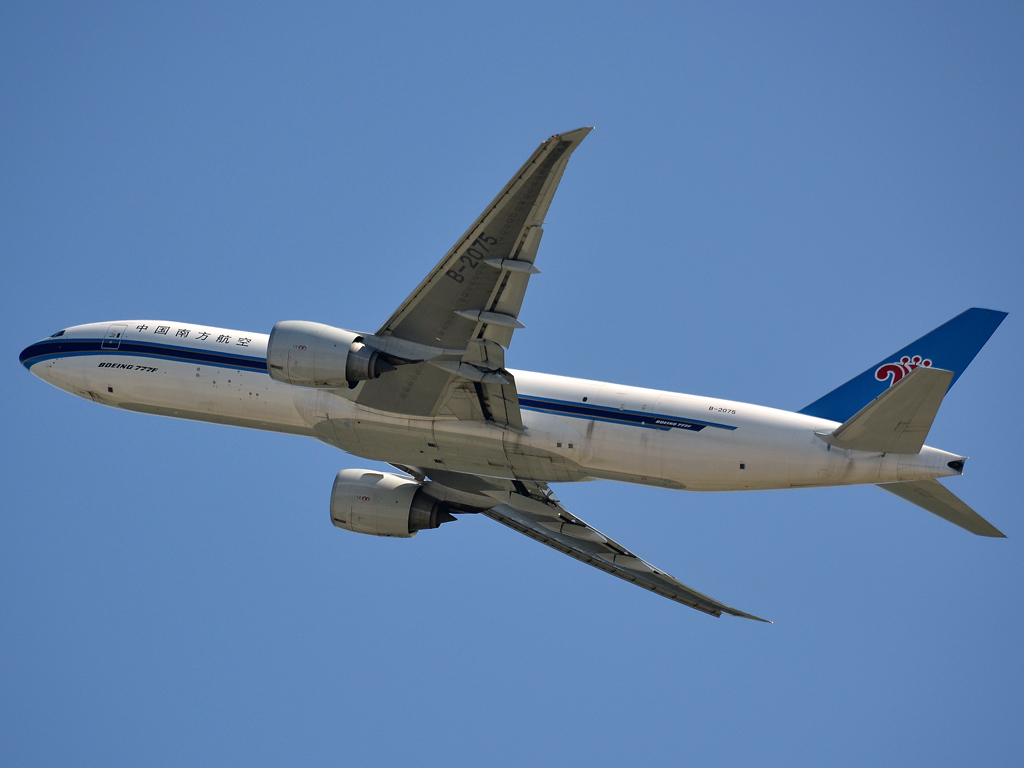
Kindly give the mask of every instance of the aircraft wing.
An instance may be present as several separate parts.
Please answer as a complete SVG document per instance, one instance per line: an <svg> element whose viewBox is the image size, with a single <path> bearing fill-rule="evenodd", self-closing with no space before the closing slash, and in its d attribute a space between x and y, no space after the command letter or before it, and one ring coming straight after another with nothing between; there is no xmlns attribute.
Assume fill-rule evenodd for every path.
<svg viewBox="0 0 1024 768"><path fill-rule="evenodd" d="M518 317L530 276L538 272L534 264L544 219L570 155L592 129L582 128L545 140L462 237L377 332L365 342L396 358L417 361L362 385L355 401L370 408L416 416L454 415L459 418L492 421L522 428L514 381L504 368L504 348L509 347L514 329L523 327Z"/></svg>
<svg viewBox="0 0 1024 768"><path fill-rule="evenodd" d="M395 465L421 480L430 479L424 486L427 493L441 500L469 506L482 506L480 513L560 552L664 597L716 617L724 613L735 616L770 623L766 620L728 606L686 585L640 558L629 550L567 511L544 483L518 481Z"/></svg>

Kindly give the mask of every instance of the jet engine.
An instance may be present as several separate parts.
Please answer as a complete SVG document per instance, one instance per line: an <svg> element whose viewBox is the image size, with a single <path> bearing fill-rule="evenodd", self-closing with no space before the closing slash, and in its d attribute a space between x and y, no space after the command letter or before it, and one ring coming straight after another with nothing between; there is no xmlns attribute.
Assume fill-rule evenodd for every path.
<svg viewBox="0 0 1024 768"><path fill-rule="evenodd" d="M428 495L417 481L396 474L357 469L347 469L338 473L333 486L330 508L333 525L350 531L371 535L410 538L419 530L437 528L440 524L457 519L444 510L445 505Z"/></svg>
<svg viewBox="0 0 1024 768"><path fill-rule="evenodd" d="M381 374L396 369L378 351L364 344L362 337L353 332L317 323L302 321L283 321L275 325L269 338L267 357L269 376L280 382L307 387L326 388L353 387L360 381L378 378Z"/></svg>

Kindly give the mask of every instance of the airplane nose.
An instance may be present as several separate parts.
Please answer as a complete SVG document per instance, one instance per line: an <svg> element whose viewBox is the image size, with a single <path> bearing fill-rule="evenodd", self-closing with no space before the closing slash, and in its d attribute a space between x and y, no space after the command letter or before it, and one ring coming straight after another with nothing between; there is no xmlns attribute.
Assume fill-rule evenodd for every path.
<svg viewBox="0 0 1024 768"><path fill-rule="evenodd" d="M52 344L47 344L49 338L30 345L23 350L18 357L20 361L29 371L38 362L45 358L48 353L52 353Z"/></svg>
<svg viewBox="0 0 1024 768"><path fill-rule="evenodd" d="M25 348L20 354L19 359L22 364L29 370L31 366L31 360L34 356L35 349L38 345L34 344Z"/></svg>
<svg viewBox="0 0 1024 768"><path fill-rule="evenodd" d="M76 350L76 341L65 336L67 329L63 329L30 345L21 351L18 359L24 367L45 380L50 381L42 372L52 369L52 365L36 367L38 363L61 357L65 354L72 353Z"/></svg>

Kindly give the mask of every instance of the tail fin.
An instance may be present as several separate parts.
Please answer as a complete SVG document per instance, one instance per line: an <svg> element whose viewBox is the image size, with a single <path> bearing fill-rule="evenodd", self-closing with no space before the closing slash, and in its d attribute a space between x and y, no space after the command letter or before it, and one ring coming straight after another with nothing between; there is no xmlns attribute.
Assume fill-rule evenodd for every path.
<svg viewBox="0 0 1024 768"><path fill-rule="evenodd" d="M876 364L856 377L802 409L800 413L839 422L845 422L889 387L899 381L917 367L934 367L953 371L952 386L1005 318L1008 313L987 309L971 308Z"/></svg>
<svg viewBox="0 0 1024 768"><path fill-rule="evenodd" d="M936 480L929 480L881 484L877 486L938 516L970 532L980 536L1005 538L1005 535L978 514Z"/></svg>

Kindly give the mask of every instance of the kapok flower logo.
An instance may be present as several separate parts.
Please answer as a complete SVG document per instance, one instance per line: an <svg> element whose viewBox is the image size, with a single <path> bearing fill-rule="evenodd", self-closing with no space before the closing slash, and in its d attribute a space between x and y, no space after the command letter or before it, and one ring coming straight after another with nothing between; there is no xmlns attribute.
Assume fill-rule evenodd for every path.
<svg viewBox="0 0 1024 768"><path fill-rule="evenodd" d="M880 381L884 381L891 377L889 384L890 387L898 382L905 376L918 367L930 367L933 362L929 359L924 359L920 356L915 355L914 357L904 356L897 362L888 363L881 366L875 371L875 378Z"/></svg>

